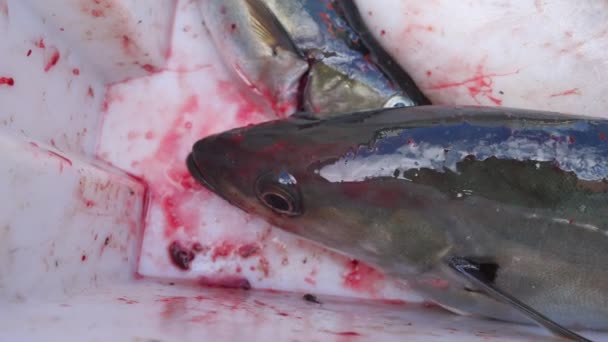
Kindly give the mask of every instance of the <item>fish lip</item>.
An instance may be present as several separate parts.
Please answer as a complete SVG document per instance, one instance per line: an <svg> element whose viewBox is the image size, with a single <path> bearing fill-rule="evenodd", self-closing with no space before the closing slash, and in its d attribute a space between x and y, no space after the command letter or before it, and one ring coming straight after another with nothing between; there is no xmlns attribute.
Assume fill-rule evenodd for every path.
<svg viewBox="0 0 608 342"><path fill-rule="evenodd" d="M188 170L192 177L209 190L215 192L217 192L215 186L210 183L210 181L203 176L193 157L193 153L190 153L187 158L186 162Z"/></svg>

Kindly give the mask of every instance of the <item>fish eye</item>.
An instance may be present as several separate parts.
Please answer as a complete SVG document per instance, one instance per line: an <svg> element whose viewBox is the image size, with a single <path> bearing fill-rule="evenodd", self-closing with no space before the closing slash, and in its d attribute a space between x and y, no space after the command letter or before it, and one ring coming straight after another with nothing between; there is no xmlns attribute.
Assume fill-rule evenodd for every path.
<svg viewBox="0 0 608 342"><path fill-rule="evenodd" d="M413 105L413 102L409 99L403 96L397 95L392 97L385 103L384 107L387 108L399 108L411 106Z"/></svg>
<svg viewBox="0 0 608 342"><path fill-rule="evenodd" d="M297 182L293 176L285 171L279 172L270 172L265 174L258 178L256 182L255 190L258 200L268 208L278 214L289 216L297 216L302 214L301 197Z"/></svg>

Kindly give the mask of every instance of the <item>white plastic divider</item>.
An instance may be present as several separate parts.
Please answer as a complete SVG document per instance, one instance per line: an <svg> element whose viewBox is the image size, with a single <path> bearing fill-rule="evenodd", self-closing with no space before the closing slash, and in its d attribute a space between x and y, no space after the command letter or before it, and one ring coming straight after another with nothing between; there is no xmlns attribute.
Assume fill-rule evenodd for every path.
<svg viewBox="0 0 608 342"><path fill-rule="evenodd" d="M43 298L62 298L133 279L140 245L145 189L141 183L118 171L95 165L72 154L63 153L50 146L8 135L2 134L0 138L0 193L4 195L0 211L0 301L33 303Z"/></svg>

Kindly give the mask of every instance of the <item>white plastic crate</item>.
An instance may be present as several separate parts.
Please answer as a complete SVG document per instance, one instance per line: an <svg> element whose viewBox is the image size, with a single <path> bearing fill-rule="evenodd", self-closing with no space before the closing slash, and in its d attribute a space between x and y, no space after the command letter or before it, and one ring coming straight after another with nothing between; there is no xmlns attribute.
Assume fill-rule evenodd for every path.
<svg viewBox="0 0 608 342"><path fill-rule="evenodd" d="M183 162L193 143L203 136L237 126L272 119L268 106L253 99L220 61L206 33L196 1L76 0L0 0L0 151L0 189L4 195L0 211L0 340L70 340L181 341L210 339L303 341L354 340L538 340L550 337L541 329L456 316L426 304L405 286L368 267L274 229L259 219L245 215L204 190L189 177ZM520 1L456 3L385 0L376 2L359 2L363 14L377 35L436 103L503 105L574 112L601 116L605 107L605 50L608 39L608 5L590 0L583 5ZM197 252L187 271L171 262L170 245ZM323 304L304 302L302 293L314 293ZM475 45L459 43L471 34L475 39ZM252 290L213 289L214 286L240 287Z"/></svg>

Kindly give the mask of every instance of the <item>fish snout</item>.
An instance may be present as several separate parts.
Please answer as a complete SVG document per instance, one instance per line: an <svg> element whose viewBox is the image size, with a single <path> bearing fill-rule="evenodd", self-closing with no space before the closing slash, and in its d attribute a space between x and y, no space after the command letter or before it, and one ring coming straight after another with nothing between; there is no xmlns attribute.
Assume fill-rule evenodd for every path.
<svg viewBox="0 0 608 342"><path fill-rule="evenodd" d="M188 156L186 161L187 167L191 175L203 186L212 191L217 193L218 180L221 175L234 167L235 161L226 145L226 139L221 136L211 136L197 141L193 146L192 151Z"/></svg>

